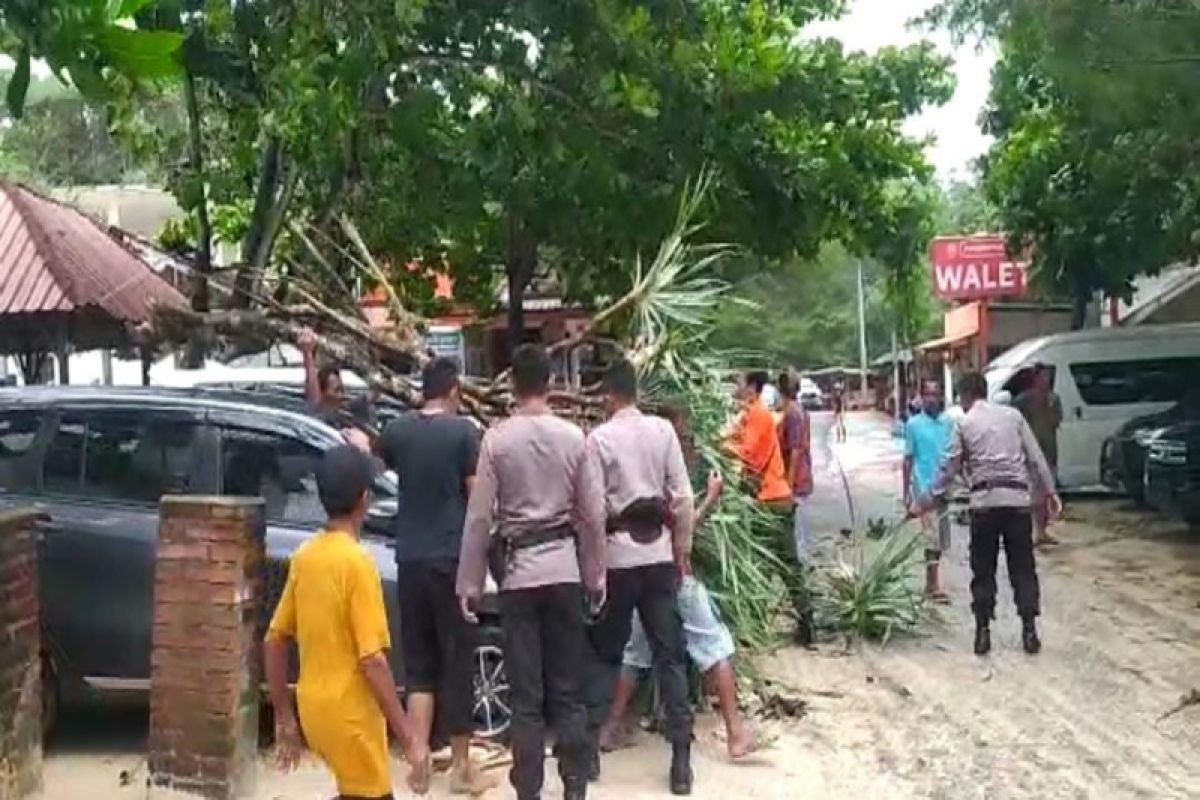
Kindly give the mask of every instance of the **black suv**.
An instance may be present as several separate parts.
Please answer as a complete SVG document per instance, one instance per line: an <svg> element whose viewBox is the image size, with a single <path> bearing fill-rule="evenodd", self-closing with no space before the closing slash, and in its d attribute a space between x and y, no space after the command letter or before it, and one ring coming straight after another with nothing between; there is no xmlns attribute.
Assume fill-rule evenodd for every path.
<svg viewBox="0 0 1200 800"><path fill-rule="evenodd" d="M288 556L323 523L323 512L316 494L314 471L321 452L342 442L340 432L305 412L304 405L289 398L227 391L42 387L0 390L0 505L39 507L47 514L39 532L39 568L47 710L52 718L60 703L73 704L108 695L145 692L149 686L158 501L163 494L224 494L264 497L267 517L268 595L263 613L272 611L285 579ZM399 491L393 478L381 473L373 488L373 509L363 540L381 572L393 641L392 668L401 677L395 564L389 530ZM503 735L509 722L502 653L495 617L487 615L482 626L476 660L476 708L482 735Z"/></svg>

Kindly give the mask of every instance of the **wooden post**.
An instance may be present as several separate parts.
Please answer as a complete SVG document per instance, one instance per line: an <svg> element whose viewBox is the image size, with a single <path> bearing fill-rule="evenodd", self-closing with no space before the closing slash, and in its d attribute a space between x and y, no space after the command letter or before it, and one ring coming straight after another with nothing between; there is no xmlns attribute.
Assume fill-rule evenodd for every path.
<svg viewBox="0 0 1200 800"><path fill-rule="evenodd" d="M989 361L988 351L989 347L990 322L990 311L987 299L979 302L979 334L978 360L977 369L982 372L986 367Z"/></svg>

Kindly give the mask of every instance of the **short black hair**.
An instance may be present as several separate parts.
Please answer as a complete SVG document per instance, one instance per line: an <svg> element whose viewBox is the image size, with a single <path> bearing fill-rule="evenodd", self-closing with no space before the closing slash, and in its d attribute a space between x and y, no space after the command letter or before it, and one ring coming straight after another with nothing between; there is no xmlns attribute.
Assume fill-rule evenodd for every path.
<svg viewBox="0 0 1200 800"><path fill-rule="evenodd" d="M756 392L761 394L765 387L769 382L769 377L767 371L756 370L747 372L745 376L745 381L748 386L753 386Z"/></svg>
<svg viewBox="0 0 1200 800"><path fill-rule="evenodd" d="M336 365L328 364L323 366L319 369L317 374L318 378L318 387L323 392L328 390L330 380L334 377L340 377L340 370Z"/></svg>
<svg viewBox="0 0 1200 800"><path fill-rule="evenodd" d="M345 516L351 513L371 487L374 477L374 464L367 454L350 445L340 445L325 452L318 466L316 477L319 498L328 516L332 518Z"/></svg>
<svg viewBox="0 0 1200 800"><path fill-rule="evenodd" d="M956 386L957 392L960 398L969 398L973 400L982 400L988 397L987 382L981 372L971 371L962 375L959 379Z"/></svg>
<svg viewBox="0 0 1200 800"><path fill-rule="evenodd" d="M638 394L638 379L636 369L629 360L622 358L611 364L606 371L603 382L605 391L611 396L628 401L636 401Z"/></svg>
<svg viewBox="0 0 1200 800"><path fill-rule="evenodd" d="M538 344L528 343L516 348L512 356L512 371L514 391L517 396L523 398L545 395L548 391L551 369L549 357L544 347Z"/></svg>
<svg viewBox="0 0 1200 800"><path fill-rule="evenodd" d="M447 398L459 384L459 373L457 363L448 357L437 357L426 364L422 371L422 393L426 401Z"/></svg>
<svg viewBox="0 0 1200 800"><path fill-rule="evenodd" d="M658 413L673 424L685 427L690 425L691 412L689 406L684 400L676 398L672 398L663 402L660 406Z"/></svg>
<svg viewBox="0 0 1200 800"><path fill-rule="evenodd" d="M789 372L781 372L778 380L778 384L780 392L783 396L791 400L795 400L799 393L799 379Z"/></svg>

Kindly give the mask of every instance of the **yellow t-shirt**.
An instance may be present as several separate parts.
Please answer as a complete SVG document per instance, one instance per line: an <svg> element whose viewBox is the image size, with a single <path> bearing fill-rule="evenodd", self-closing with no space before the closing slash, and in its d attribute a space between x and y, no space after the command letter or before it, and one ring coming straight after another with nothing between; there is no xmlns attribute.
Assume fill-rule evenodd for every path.
<svg viewBox="0 0 1200 800"><path fill-rule="evenodd" d="M301 726L308 746L333 770L339 794L377 798L392 792L386 721L359 666L362 659L390 648L390 639L379 571L368 553L351 534L339 531L321 531L299 548L291 558L287 582L269 628L271 634L295 638L299 647L300 669L297 698Z"/></svg>

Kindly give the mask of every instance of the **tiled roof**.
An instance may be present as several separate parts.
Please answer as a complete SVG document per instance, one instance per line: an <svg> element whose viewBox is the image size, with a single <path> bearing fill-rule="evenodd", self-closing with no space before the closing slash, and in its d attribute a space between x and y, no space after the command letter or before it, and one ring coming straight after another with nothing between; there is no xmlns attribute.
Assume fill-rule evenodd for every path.
<svg viewBox="0 0 1200 800"><path fill-rule="evenodd" d="M143 322L154 304L185 305L184 297L89 217L23 187L0 181L0 315L69 312L89 306L99 308L120 321Z"/></svg>

